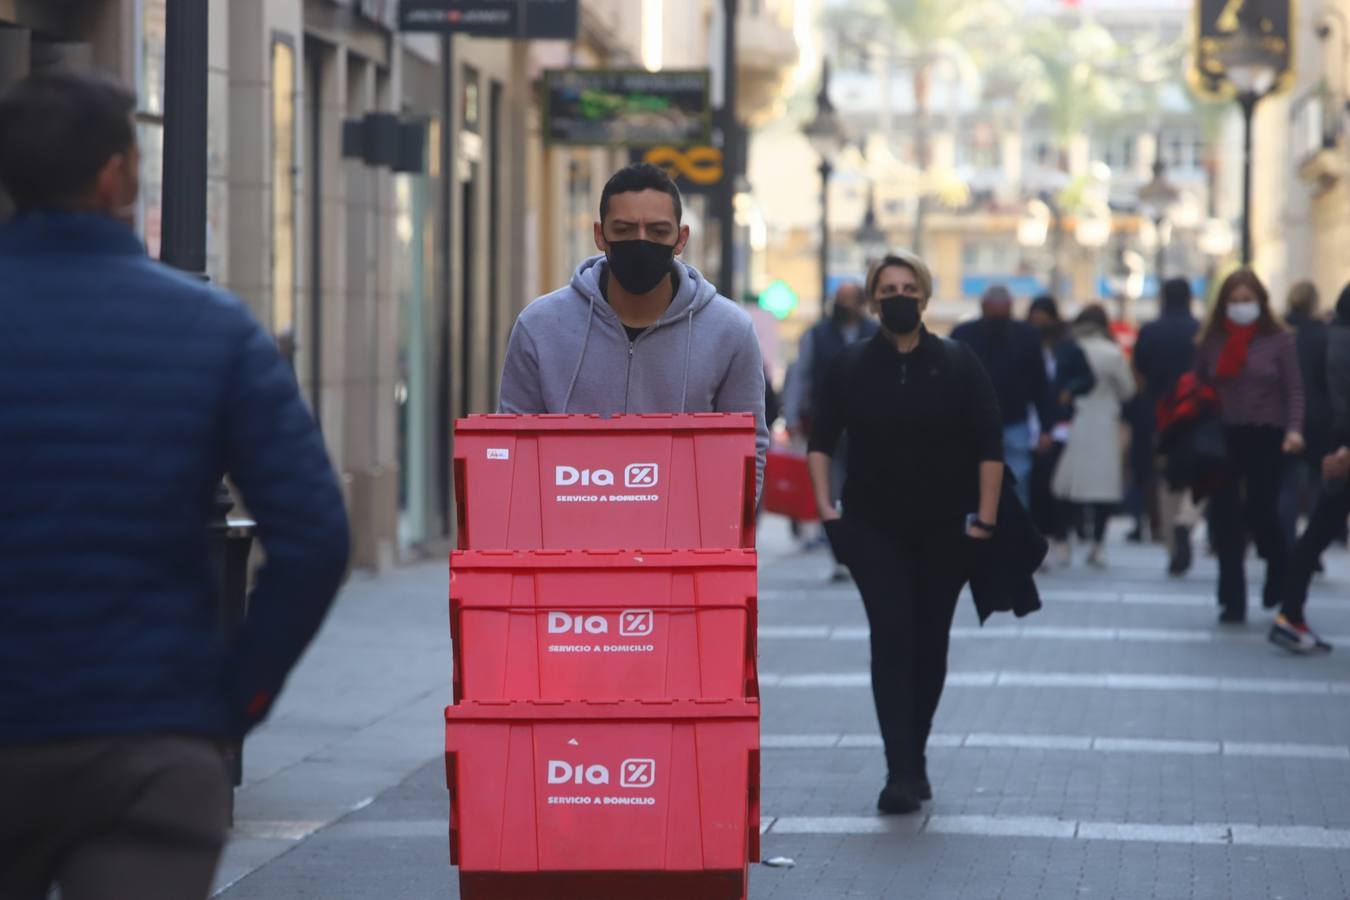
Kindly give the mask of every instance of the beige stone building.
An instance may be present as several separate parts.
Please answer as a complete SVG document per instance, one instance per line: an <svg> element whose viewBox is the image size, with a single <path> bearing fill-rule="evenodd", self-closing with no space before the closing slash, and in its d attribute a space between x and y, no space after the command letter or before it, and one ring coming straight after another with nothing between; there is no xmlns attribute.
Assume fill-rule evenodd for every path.
<svg viewBox="0 0 1350 900"><path fill-rule="evenodd" d="M491 410L505 336L525 294L519 262L526 231L524 143L529 102L524 48L508 42L455 40L448 92L438 39L396 33L393 4L365 0L210 0L208 275L243 298L292 355L299 384L315 412L345 486L354 528L356 565L379 568L407 554L442 546L452 529L450 442L454 417ZM4 80L59 62L93 66L118 75L137 88L144 185L140 223L149 251L159 253L166 0L87 0L63 3L1 3L0 22L20 27L0 30ZM403 173L384 163L372 165L344 143L344 130L375 113L392 114L411 126L422 165Z"/></svg>
<svg viewBox="0 0 1350 900"><path fill-rule="evenodd" d="M1350 279L1350 157L1350 139L1345 124L1350 101L1350 0L1303 0L1298 5L1294 43L1295 85L1287 94L1266 99L1259 105L1255 124L1253 222L1254 265L1270 285L1274 299L1280 304L1294 282L1310 278L1320 290L1324 310L1330 308Z"/></svg>

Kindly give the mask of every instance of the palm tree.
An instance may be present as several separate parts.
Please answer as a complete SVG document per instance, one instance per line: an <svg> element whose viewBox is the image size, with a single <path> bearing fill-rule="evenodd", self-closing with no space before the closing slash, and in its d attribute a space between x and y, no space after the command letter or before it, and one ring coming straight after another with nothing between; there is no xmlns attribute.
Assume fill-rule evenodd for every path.
<svg viewBox="0 0 1350 900"><path fill-rule="evenodd" d="M1066 30L1059 22L1044 18L1025 35L1019 67L1023 77L1021 93L1023 102L1044 112L1058 155L1058 168L1070 175L1069 150L1074 138L1087 133L1090 126L1113 116L1122 108L1121 80L1114 70L1121 57L1120 47L1108 31L1088 21Z"/></svg>
<svg viewBox="0 0 1350 900"><path fill-rule="evenodd" d="M827 12L827 26L859 46L887 55L884 64L890 71L898 55L912 72L915 117L914 130L915 160L918 170L926 175L931 164L930 129L930 92L933 75L938 66L945 62L953 66L965 81L977 77L977 70L960 38L976 27L995 28L1009 17L1008 6L1003 0L852 0ZM914 251L922 253L923 233L929 192L922 188L918 191L913 238Z"/></svg>
<svg viewBox="0 0 1350 900"><path fill-rule="evenodd" d="M1006 75L1011 79L1014 93L1023 107L1032 109L1045 118L1056 153L1056 167L1063 177L1059 190L1048 201L1056 213L1052 247L1052 292L1059 292L1064 215L1082 211L1086 204L1088 173L1071 171L1071 148L1075 139L1088 134L1091 127L1116 115L1122 109L1122 85L1128 76L1118 69L1123 53L1110 33L1085 17L1073 25L1045 16L1023 35L1018 53L1008 65Z"/></svg>

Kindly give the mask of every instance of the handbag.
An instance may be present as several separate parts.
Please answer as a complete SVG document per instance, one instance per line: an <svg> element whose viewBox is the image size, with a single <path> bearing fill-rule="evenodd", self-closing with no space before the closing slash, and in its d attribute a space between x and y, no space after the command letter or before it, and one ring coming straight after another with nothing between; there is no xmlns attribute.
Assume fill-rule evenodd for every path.
<svg viewBox="0 0 1350 900"><path fill-rule="evenodd" d="M1220 402L1218 392L1197 371L1182 375L1172 391L1159 400L1157 407L1157 450L1166 457L1165 477L1173 490L1190 489L1197 499L1208 496L1220 485L1226 475L1229 457L1225 430L1220 412Z"/></svg>
<svg viewBox="0 0 1350 900"><path fill-rule="evenodd" d="M781 445L775 445L766 453L762 505L766 512L782 515L799 522L814 522L819 517L805 455Z"/></svg>

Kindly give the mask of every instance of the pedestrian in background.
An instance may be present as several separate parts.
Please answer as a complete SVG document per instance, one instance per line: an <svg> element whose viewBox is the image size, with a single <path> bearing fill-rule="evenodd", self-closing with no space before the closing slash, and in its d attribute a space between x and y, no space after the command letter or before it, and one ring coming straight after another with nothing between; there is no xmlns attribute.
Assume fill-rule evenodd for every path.
<svg viewBox="0 0 1350 900"><path fill-rule="evenodd" d="M1192 313L1193 293L1189 282L1181 277L1165 281L1162 290L1163 303L1159 317L1142 328L1134 349L1133 365L1149 415L1155 416L1159 403L1173 393L1180 378L1193 369L1200 323ZM1172 485L1165 476L1158 479L1158 502L1163 532L1169 543L1169 573L1178 576L1185 574L1192 565L1191 531L1198 520L1198 510L1187 485ZM1155 471L1165 474L1166 466L1160 462Z"/></svg>
<svg viewBox="0 0 1350 900"><path fill-rule="evenodd" d="M1052 490L1053 477L1071 431L1075 399L1090 392L1095 387L1095 377L1085 355L1061 317L1057 303L1053 297L1041 296L1032 301L1027 320L1041 336L1047 378L1052 397L1053 421L1050 443L1034 455L1030 487L1030 514L1038 529L1051 540L1061 564L1068 565L1069 559L1068 532L1072 515L1071 505L1057 497Z"/></svg>
<svg viewBox="0 0 1350 900"><path fill-rule="evenodd" d="M1124 355L1111 333L1109 316L1101 305L1093 305L1084 309L1074 321L1074 334L1094 375L1094 386L1090 392L1076 399L1073 424L1064 452L1054 475L1053 490L1055 496L1074 505L1090 524L1092 545L1086 561L1090 566L1105 567L1104 540L1110 517L1121 502L1123 491L1121 444L1121 408L1135 394L1135 384Z"/></svg>
<svg viewBox="0 0 1350 900"><path fill-rule="evenodd" d="M1218 598L1223 610L1219 621L1226 624L1245 623L1247 599L1244 561L1248 533L1268 565L1262 600L1266 609L1279 605L1289 549L1279 523L1278 500L1285 458L1305 451L1303 433L1305 402L1295 339L1273 316L1266 287L1250 269L1238 269L1225 280L1211 316L1202 333L1197 360L1198 375L1216 387L1227 445L1227 477L1209 501L1210 536L1219 558Z"/></svg>
<svg viewBox="0 0 1350 900"><path fill-rule="evenodd" d="M1346 285L1338 299L1335 319L1327 331L1325 378L1330 419L1327 449L1319 468L1320 489L1307 527L1294 546L1282 597L1281 608L1269 634L1271 641L1295 653L1328 652L1333 648L1308 626L1304 613L1310 583L1322 552L1344 532L1350 511L1350 285Z"/></svg>
<svg viewBox="0 0 1350 900"><path fill-rule="evenodd" d="M875 338L846 348L830 369L820 412L815 418L808 459L818 508L836 552L850 569L859 588L870 625L872 685L889 773L877 807L885 813L911 813L932 795L926 768L926 746L945 681L950 631L956 603L979 554L996 530L1003 476L1001 426L994 389L986 372L969 348L939 339L921 325L932 294L932 276L926 264L914 254L894 251L873 265L866 283L868 297L880 307L882 330ZM844 488L842 519L831 494L831 461L845 432L849 435L848 478Z"/></svg>
<svg viewBox="0 0 1350 900"><path fill-rule="evenodd" d="M869 340L879 332L880 326L870 314L862 285L852 281L845 281L837 289L828 315L803 334L799 346L797 361L800 376L791 382L791 391L784 402L789 433L797 440L809 441L815 416L824 409L827 376L833 363L847 347L857 342ZM831 474L831 495L836 504L842 499L843 486L847 475L847 435L833 458ZM836 556L831 580L842 581L848 578L847 570Z"/></svg>
<svg viewBox="0 0 1350 900"><path fill-rule="evenodd" d="M950 337L972 348L994 384L1003 423L1003 442L1006 465L1015 478L1016 490L1024 505L1030 506L1030 481L1034 449L1044 452L1050 448L1055 425L1040 336L1030 324L1012 319L1013 298L1004 286L993 286L987 290L982 300L981 319L959 325ZM1039 437L1033 441L1032 415L1039 422Z"/></svg>
<svg viewBox="0 0 1350 900"><path fill-rule="evenodd" d="M757 431L758 482L762 484L764 461L770 438L765 415L765 370L759 342L750 316L738 304L723 296L693 267L678 259L690 239L690 227L682 222L683 206L677 187L660 167L639 163L619 170L603 187L592 237L600 253L580 262L568 285L527 305L512 328L502 375L498 410L507 414L589 414L734 412L754 414Z"/></svg>
<svg viewBox="0 0 1350 900"><path fill-rule="evenodd" d="M1124 406L1122 417L1128 428L1126 459L1128 476L1124 506L1134 525L1126 536L1126 541L1133 544L1148 542L1163 543L1164 535L1159 506L1156 449L1156 413L1141 394L1136 393Z"/></svg>
<svg viewBox="0 0 1350 900"><path fill-rule="evenodd" d="M268 714L290 670L315 633L345 575L349 532L340 491L320 436L277 345L236 297L149 259L127 220L138 196L135 97L116 83L92 74L48 71L0 94L0 179L19 212L0 231L0 490L0 857L0 898L40 900L57 884L66 900L188 900L207 897L227 834L231 786L222 743L238 740ZM217 486L228 474L256 521L266 561L258 571L246 619L228 646L220 629L218 588L208 532Z"/></svg>
<svg viewBox="0 0 1350 900"><path fill-rule="evenodd" d="M1320 491L1322 461L1331 451L1331 405L1327 376L1328 324L1320 315L1318 290L1310 281L1301 281L1292 286L1287 299L1286 323L1294 330L1300 372L1305 392L1305 412L1302 431L1306 444L1304 453L1289 458L1286 465L1279 503L1281 527L1287 543L1291 546L1296 542L1300 516L1311 511L1312 503Z"/></svg>

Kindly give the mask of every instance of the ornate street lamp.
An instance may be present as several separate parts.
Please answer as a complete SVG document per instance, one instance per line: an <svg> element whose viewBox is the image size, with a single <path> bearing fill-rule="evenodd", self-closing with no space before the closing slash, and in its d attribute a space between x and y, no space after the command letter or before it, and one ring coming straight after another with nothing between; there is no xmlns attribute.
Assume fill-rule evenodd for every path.
<svg viewBox="0 0 1350 900"><path fill-rule="evenodd" d="M1225 77L1236 88L1244 119L1244 170L1241 243L1242 249L1241 260L1243 265L1249 265L1251 257L1251 221L1253 117L1257 104L1273 90L1284 61L1280 54L1271 47L1249 15L1245 15L1237 32L1223 42L1217 55L1225 70Z"/></svg>
<svg viewBox="0 0 1350 900"><path fill-rule="evenodd" d="M867 206L863 219L855 235L855 240L863 254L865 266L869 266L884 255L888 249L888 238L886 232L879 227L876 215L876 199L875 182L871 182L868 189Z"/></svg>
<svg viewBox="0 0 1350 900"><path fill-rule="evenodd" d="M829 96L830 67L828 59L822 63L821 86L816 98L816 110L814 118L803 128L803 132L820 158L821 191L820 254L821 299L822 308L828 300L829 266L829 183L833 170L835 157L841 151L845 138L838 114Z"/></svg>
<svg viewBox="0 0 1350 900"><path fill-rule="evenodd" d="M1155 271L1160 290L1165 276L1165 256L1170 230L1172 211L1180 198L1180 191L1167 179L1167 168L1162 152L1162 139L1158 135L1152 179L1139 189L1139 199L1142 211L1152 219L1156 230L1157 238Z"/></svg>

